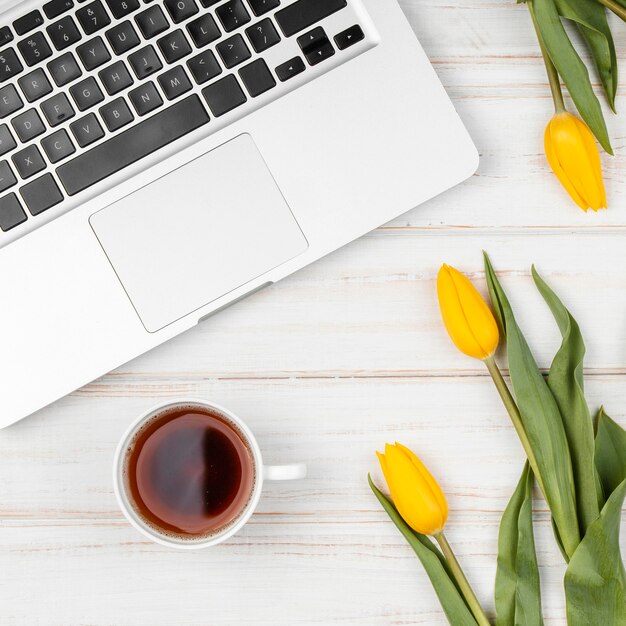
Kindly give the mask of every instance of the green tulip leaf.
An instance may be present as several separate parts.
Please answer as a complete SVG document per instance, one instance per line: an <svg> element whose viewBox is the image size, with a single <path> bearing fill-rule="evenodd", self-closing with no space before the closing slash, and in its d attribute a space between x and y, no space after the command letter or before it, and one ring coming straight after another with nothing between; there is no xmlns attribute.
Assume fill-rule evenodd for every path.
<svg viewBox="0 0 626 626"><path fill-rule="evenodd" d="M600 104L594 92L587 68L571 42L563 25L555 4L555 0L532 0L532 5L536 18L540 34L551 60L565 84L580 114L592 131L601 145L609 154L613 154L607 129Z"/></svg>
<svg viewBox="0 0 626 626"><path fill-rule="evenodd" d="M615 112L615 100L618 84L618 65L614 41L608 22L605 8L595 0L555 0L557 10L561 16L577 24L580 32L586 43L593 58L610 106Z"/></svg>
<svg viewBox="0 0 626 626"><path fill-rule="evenodd" d="M520 480L503 514L500 526L498 545L498 559L495 588L496 626L514 626L518 624L542 626L540 581L535 548L532 515L532 496L533 476L527 461Z"/></svg>
<svg viewBox="0 0 626 626"><path fill-rule="evenodd" d="M602 489L602 503L608 498L626 478L626 431L622 428L605 413L601 408L598 415L595 445L595 462Z"/></svg>
<svg viewBox="0 0 626 626"><path fill-rule="evenodd" d="M406 524L391 501L379 490L368 475L369 485L383 508L412 548L422 564L433 586L448 620L452 626L477 626L477 622L471 612L454 580L444 557L429 538L416 532Z"/></svg>
<svg viewBox="0 0 626 626"><path fill-rule="evenodd" d="M559 407L534 359L529 347L518 325L507 297L499 282L488 257L485 253L485 269L490 291L496 294L495 308L500 308L504 318L509 369L513 390L526 434L535 456L541 485L567 555L571 558L580 541L572 464L566 433Z"/></svg>
<svg viewBox="0 0 626 626"><path fill-rule="evenodd" d="M611 494L598 519L590 525L584 538L571 559L565 574L565 588L568 626L612 625L616 626L626 624L626 574L621 556L619 539L621 510L626 493L626 479Z"/></svg>
<svg viewBox="0 0 626 626"><path fill-rule="evenodd" d="M582 335L578 324L553 291L532 267L532 273L535 284L552 312L563 338L561 346L553 360L548 377L548 385L558 405L562 418L571 456L580 531L582 536L590 524L599 516L600 508L598 504L596 474L594 463L594 434L592 418L584 394L583 371L583 361L586 351Z"/></svg>

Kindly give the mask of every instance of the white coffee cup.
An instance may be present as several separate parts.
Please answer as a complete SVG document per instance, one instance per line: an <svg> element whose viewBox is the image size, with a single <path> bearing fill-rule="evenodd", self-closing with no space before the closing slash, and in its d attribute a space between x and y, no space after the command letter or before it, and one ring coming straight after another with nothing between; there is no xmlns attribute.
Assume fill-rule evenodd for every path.
<svg viewBox="0 0 626 626"><path fill-rule="evenodd" d="M185 399L172 400L149 409L130 425L119 443L114 457L113 470L113 481L115 494L121 509L128 521L143 535L164 546L187 550L205 548L224 542L238 532L247 522L255 511L260 498L264 480L279 481L301 479L306 477L307 469L303 463L284 465L264 465L260 448L252 432L240 418L225 408L214 403L201 399ZM253 461L254 481L251 495L244 507L234 521L223 529L207 536L195 537L185 537L161 532L146 521L136 509L128 495L128 490L125 479L125 465L129 448L134 438L150 420L158 416L179 408L195 408L217 412L223 420L232 424L251 452Z"/></svg>

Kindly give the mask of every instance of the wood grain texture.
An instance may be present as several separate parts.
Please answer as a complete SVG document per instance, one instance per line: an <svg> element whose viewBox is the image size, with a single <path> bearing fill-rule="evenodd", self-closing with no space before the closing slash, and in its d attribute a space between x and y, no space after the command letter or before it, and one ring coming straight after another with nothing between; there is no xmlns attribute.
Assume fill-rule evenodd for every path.
<svg viewBox="0 0 626 626"><path fill-rule="evenodd" d="M435 296L435 273L444 260L466 271L484 287L480 249L489 250L541 366L547 366L559 340L557 330L528 276L533 261L579 320L587 341L586 381L593 410L603 403L614 418L626 425L626 183L623 176L625 120L609 118L617 157L604 159L611 211L586 216L570 203L547 169L540 141L551 110L546 79L525 9L513 2L400 0L407 15L483 155L478 174L464 184L110 374L0 434L0 623L4 626L150 626L437 625L446 623L424 571L368 491L366 473L380 479L373 452L387 441L399 440L419 451L447 492L450 505L449 537L480 598L491 613L498 522L524 462L521 448L482 365L455 352L441 326ZM177 396L202 396L220 402L245 418L257 435L268 462L308 461L311 477L294 484L268 484L257 513L242 533L221 547L186 555L151 544L126 523L115 503L110 477L113 449L130 420L154 403ZM546 624L564 624L563 565L551 535L545 503L535 502ZM620 59L626 55L626 26L614 23Z"/></svg>

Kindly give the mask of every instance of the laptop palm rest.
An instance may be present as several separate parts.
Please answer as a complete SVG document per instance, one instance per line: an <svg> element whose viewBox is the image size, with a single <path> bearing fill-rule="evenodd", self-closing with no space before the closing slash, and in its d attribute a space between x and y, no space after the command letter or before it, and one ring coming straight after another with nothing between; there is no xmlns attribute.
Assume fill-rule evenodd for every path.
<svg viewBox="0 0 626 626"><path fill-rule="evenodd" d="M91 216L90 223L101 245L146 329L155 332L270 271L304 252L309 245L251 136L244 134L182 166Z"/></svg>

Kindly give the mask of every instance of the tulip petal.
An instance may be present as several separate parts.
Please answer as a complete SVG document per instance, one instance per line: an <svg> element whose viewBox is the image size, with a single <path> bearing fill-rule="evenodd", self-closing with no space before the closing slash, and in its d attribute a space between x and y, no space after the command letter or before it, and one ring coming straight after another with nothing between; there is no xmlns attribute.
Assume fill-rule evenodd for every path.
<svg viewBox="0 0 626 626"><path fill-rule="evenodd" d="M585 146L590 165L590 170L593 174L600 194L599 201L597 207L591 207L598 209L607 207L606 194L602 173L600 153L595 139L587 126L582 121L575 117L576 124L579 130L583 143Z"/></svg>

